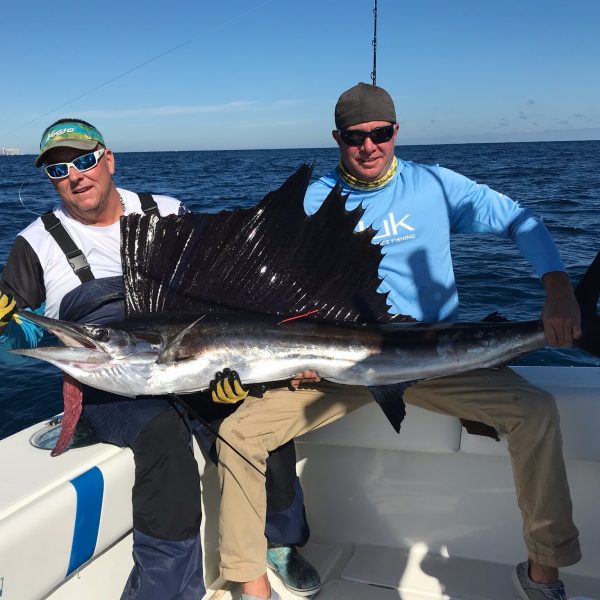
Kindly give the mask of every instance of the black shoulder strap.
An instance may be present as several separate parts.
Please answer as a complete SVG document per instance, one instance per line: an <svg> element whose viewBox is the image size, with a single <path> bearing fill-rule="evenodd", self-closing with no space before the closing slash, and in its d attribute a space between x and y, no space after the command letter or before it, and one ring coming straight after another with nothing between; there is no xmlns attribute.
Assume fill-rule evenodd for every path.
<svg viewBox="0 0 600 600"><path fill-rule="evenodd" d="M88 262L84 254L77 246L66 230L61 222L52 211L41 216L45 229L49 232L65 255L76 276L84 283L91 281L95 279Z"/></svg>
<svg viewBox="0 0 600 600"><path fill-rule="evenodd" d="M140 200L142 209L145 215L150 215L154 214L160 217L160 212L158 206L156 202L151 194L142 192L138 192L138 196Z"/></svg>

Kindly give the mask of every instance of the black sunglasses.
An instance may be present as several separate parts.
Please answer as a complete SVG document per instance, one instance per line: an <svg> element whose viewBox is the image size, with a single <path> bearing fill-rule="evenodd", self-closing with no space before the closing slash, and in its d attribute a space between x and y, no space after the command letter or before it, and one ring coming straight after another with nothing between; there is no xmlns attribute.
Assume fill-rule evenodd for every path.
<svg viewBox="0 0 600 600"><path fill-rule="evenodd" d="M347 129L343 130L339 130L340 137L344 143L349 146L354 146L358 147L363 145L368 137L375 144L379 144L387 142L391 140L394 134L394 124L389 125L376 128L370 131L356 130L351 130Z"/></svg>

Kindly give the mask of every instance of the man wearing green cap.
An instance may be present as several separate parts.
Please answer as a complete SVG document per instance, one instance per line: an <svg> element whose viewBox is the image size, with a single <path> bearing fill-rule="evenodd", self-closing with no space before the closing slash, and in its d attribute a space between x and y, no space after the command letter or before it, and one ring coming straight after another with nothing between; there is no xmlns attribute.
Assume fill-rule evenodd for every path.
<svg viewBox="0 0 600 600"><path fill-rule="evenodd" d="M43 134L35 166L44 168L61 201L53 211L36 220L17 236L0 280L0 298L10 298L10 304L35 309L50 317L77 322L105 323L123 317L123 301L119 219L123 214L158 211L162 214L177 214L185 210L178 200L165 196L146 196L116 187L112 179L115 169L115 157L98 130L91 124L78 119L62 119L49 126ZM134 566L121 598L141 600L163 598L197 600L205 594L199 532L201 517L199 472L191 450L189 432L184 420L165 399L151 398L141 402L84 386L74 391L82 405L82 416L100 440L132 448L136 467L132 496L133 508L133 548ZM42 334L24 318L18 325L7 313L2 320L7 324L1 337L3 344L35 346ZM67 450L68 436L55 448L54 455ZM68 423L65 409L63 432L76 423Z"/></svg>
<svg viewBox="0 0 600 600"><path fill-rule="evenodd" d="M182 214L186 208L172 197L136 193L116 187L114 181L115 157L96 127L79 119L60 119L44 131L35 165L43 167L62 202L51 212L39 218L18 235L0 279L0 348L37 347L43 332L31 322L15 316L15 308L29 308L53 318L82 323L106 323L124 318L119 217L132 213ZM201 504L198 468L193 456L190 427L196 425L166 398L129 399L85 386L81 389L65 378L71 392L65 395L65 402L76 393L79 404L65 411L61 436L53 455L66 450L75 422L67 416L78 410L100 440L132 448L136 468L133 492L133 555L135 564L121 597L130 600L198 600L205 594L200 538ZM299 556L293 544L303 544L308 536L301 491L295 477L295 456L291 444L273 453L268 466L272 471L269 498L274 508L268 515L268 537L279 544L270 551L296 566L296 573L290 573L285 584L316 591L320 585L316 571ZM237 405L218 405L199 395L197 399L206 409L205 416L215 423L235 410ZM198 438L206 447L212 442L204 436ZM305 574L299 582L297 575L300 569ZM259 537L265 538L264 528Z"/></svg>
<svg viewBox="0 0 600 600"><path fill-rule="evenodd" d="M335 108L336 129L332 133L341 154L336 168L310 186L305 197L305 212L314 215L336 184L342 186L349 212L360 206L364 212L358 229L375 228L373 243L382 245L383 257L378 271L382 282L378 291L386 293L391 312L431 323L457 320L458 298L450 251L450 233L489 233L514 241L525 258L533 265L547 293L542 318L548 345L567 346L580 335L580 315L574 293L553 240L538 217L509 198L443 167L417 164L395 158L395 144L398 128L394 104L387 90L361 82L341 94ZM496 436L499 431L507 436L529 560L517 565L512 579L524 600L566 600L564 586L558 578L558 568L579 562L581 556L577 530L572 520L572 507L563 456L558 412L553 396L533 386L508 368L486 369L400 385L396 390L398 402L384 404L375 387L373 395L397 430L404 414L402 401L434 411L459 417L464 424ZM309 390L268 392L261 401L251 399L224 421L220 431L224 437L238 440L238 450L262 466L269 450L293 437L335 420L372 399L365 388L314 383ZM260 491L261 479L225 446L218 443L221 486L226 490L221 505L222 571L227 578L243 582L246 590L258 590L258 598L268 598L265 574L246 548L256 536L251 529L260 530L265 500ZM246 539L232 535L238 521L246 523Z"/></svg>

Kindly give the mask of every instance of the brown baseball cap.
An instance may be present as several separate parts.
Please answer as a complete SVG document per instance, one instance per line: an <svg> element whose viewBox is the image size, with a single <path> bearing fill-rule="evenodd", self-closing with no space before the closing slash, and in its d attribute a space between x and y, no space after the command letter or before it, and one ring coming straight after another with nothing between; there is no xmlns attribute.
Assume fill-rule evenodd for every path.
<svg viewBox="0 0 600 600"><path fill-rule="evenodd" d="M341 94L335 107L335 121L337 129L341 130L357 124L373 121L386 121L396 123L396 117L394 103L388 92L381 87L361 82Z"/></svg>

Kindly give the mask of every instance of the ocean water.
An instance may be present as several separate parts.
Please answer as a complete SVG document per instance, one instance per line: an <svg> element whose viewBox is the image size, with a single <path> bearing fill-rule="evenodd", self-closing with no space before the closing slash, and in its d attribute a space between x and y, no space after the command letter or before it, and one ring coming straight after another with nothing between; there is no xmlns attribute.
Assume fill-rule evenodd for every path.
<svg viewBox="0 0 600 600"><path fill-rule="evenodd" d="M555 239L573 281L577 282L600 248L600 172L596 167L600 150L600 141L564 142L414 146L398 146L396 152L399 157L418 162L440 164L488 185L531 208L541 216ZM118 186L133 190L167 194L182 199L191 210L211 212L256 204L268 191L277 188L302 162L315 162L314 177L322 175L335 165L338 154L335 148L322 149L128 153L116 154L116 181ZM544 297L540 282L510 242L490 236L456 235L453 241L453 254L461 303L461 320L479 320L496 310L512 320L538 318ZM0 365L0 439L62 411L61 374L57 369L29 358L26 363L16 366ZM54 191L44 174L33 167L34 156L0 157L0 270L4 264L16 234L55 203ZM575 349L545 349L521 359L520 364L574 365L593 366L600 362Z"/></svg>

